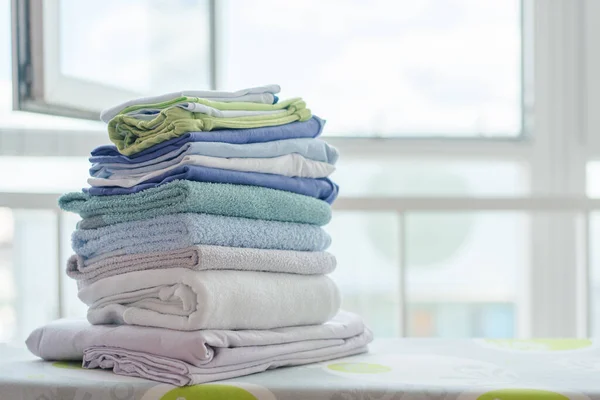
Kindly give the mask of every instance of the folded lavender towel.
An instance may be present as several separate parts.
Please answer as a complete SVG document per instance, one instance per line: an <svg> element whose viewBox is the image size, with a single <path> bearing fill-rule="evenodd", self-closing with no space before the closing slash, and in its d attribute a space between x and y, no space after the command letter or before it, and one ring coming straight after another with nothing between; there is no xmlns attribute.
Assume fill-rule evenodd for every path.
<svg viewBox="0 0 600 400"><path fill-rule="evenodd" d="M182 331L138 326L90 325L86 320L57 320L32 332L26 342L28 348L35 355L48 360L83 360L84 368L108 368L118 374L141 377L180 386L202 383L246 375L282 366L299 365L352 355L368 351L366 346L372 339L372 335L359 316L341 310L332 320L321 325L291 327L268 330L240 330L236 331L220 330Z"/></svg>
<svg viewBox="0 0 600 400"><path fill-rule="evenodd" d="M92 262L88 262L81 257L76 255L71 256L67 264L67 275L78 281L79 286L86 286L103 278L135 271L156 269L183 268L200 271L205 270L247 270L304 274L327 274L332 272L336 265L336 259L332 254L325 252L314 252L240 248L217 246L197 245L180 249L146 253L130 254L105 258Z"/></svg>

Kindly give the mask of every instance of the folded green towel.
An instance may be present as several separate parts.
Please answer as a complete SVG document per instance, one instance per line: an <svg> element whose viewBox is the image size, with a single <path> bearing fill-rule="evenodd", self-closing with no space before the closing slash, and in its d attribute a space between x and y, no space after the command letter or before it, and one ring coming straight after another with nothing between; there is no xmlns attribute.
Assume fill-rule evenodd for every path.
<svg viewBox="0 0 600 400"><path fill-rule="evenodd" d="M67 193L58 200L61 209L79 214L83 219L79 224L79 229L91 229L123 222L141 220L174 213L201 213L277 221L324 225L328 223L331 217L331 207L325 202L315 198L284 191L255 186L213 183L180 180L132 194L107 196L92 196L81 192Z"/></svg>
<svg viewBox="0 0 600 400"><path fill-rule="evenodd" d="M291 99L275 104L249 103L231 103L215 102L198 98L182 97L175 100L154 104L144 104L129 107L110 121L108 125L109 138L117 147L120 153L129 156L160 143L188 132L207 131L218 129L239 129L281 125L297 121L305 121L311 118L311 113L302 99L298 98ZM198 103L221 111L258 111L257 115L229 117L215 117L204 113L185 110L176 106L183 103ZM163 110L150 119L146 117L142 118L138 115L124 115L145 108L159 108ZM274 114L259 113L262 111L282 111Z"/></svg>

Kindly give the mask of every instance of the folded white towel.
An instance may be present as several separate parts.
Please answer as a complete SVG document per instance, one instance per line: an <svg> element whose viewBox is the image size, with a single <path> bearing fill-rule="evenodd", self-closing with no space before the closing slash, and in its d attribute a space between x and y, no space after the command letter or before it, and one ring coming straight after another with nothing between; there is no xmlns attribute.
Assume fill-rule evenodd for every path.
<svg viewBox="0 0 600 400"><path fill-rule="evenodd" d="M213 168L250 172L267 173L292 177L315 178L325 178L335 171L335 166L327 163L311 160L294 153L272 158L224 158L195 155L185 155L179 163L147 172L130 174L127 170L117 171L111 176L107 178L98 178L94 177L88 178L88 183L95 187L132 187L185 165L196 165Z"/></svg>
<svg viewBox="0 0 600 400"><path fill-rule="evenodd" d="M253 102L271 104L274 102L275 97L274 95L280 91L279 85L265 85L267 86L256 87L240 90L233 92L204 90L192 90L175 92L157 96L143 97L137 99L133 99L102 111L100 117L102 121L107 123L124 109L130 106L142 104L150 104L163 102L186 96L204 98L211 101L228 102Z"/></svg>
<svg viewBox="0 0 600 400"><path fill-rule="evenodd" d="M325 275L303 275L248 271L194 271L182 268L138 271L105 278L80 289L79 298L89 306L88 319L91 324L126 324L158 327L181 330L214 329L268 329L290 326L321 324L333 317L340 308L340 295L335 283Z"/></svg>

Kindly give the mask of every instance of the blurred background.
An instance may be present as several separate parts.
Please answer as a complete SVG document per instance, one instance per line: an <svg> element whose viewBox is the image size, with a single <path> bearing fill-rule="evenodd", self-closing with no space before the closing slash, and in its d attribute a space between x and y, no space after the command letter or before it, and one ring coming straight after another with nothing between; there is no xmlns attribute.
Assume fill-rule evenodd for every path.
<svg viewBox="0 0 600 400"><path fill-rule="evenodd" d="M340 149L342 156L333 179L342 187L333 220L326 228L333 238L331 250L339 260L333 276L344 294L343 307L362 314L378 337L580 337L600 334L600 218L600 135L600 50L595 40L600 34L600 3L589 0L422 0L339 0L288 2L269 0L78 1L74 0L0 0L0 341L20 341L34 328L60 316L84 316L86 308L76 299L76 287L63 273L76 217L57 211L56 196L87 186L88 154L93 147L109 142L104 124L97 122L99 110L132 97L188 89L237 89L271 83L281 84L283 97L302 96L315 114L327 120L324 138Z"/></svg>

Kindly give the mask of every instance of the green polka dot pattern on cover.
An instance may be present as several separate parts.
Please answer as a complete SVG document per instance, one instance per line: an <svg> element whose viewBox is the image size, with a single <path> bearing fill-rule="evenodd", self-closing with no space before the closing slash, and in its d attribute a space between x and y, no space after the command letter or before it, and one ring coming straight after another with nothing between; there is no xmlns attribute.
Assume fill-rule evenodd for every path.
<svg viewBox="0 0 600 400"><path fill-rule="evenodd" d="M70 369L82 369L81 362L82 361L71 361L73 362L67 361L58 361L53 363L52 362L52 366L57 368Z"/></svg>
<svg viewBox="0 0 600 400"><path fill-rule="evenodd" d="M247 391L239 387L221 384L211 384L207 385L199 385L176 388L171 390L162 396L159 400L218 400L222 399L235 400L257 400L256 397Z"/></svg>
<svg viewBox="0 0 600 400"><path fill-rule="evenodd" d="M390 367L384 365L368 363L341 363L329 364L327 367L332 370L342 372L357 374L374 374L383 373L391 371Z"/></svg>
<svg viewBox="0 0 600 400"><path fill-rule="evenodd" d="M592 346L592 341L585 339L532 339L528 340L508 339L487 339L486 343L503 348L507 348L525 351L565 351L582 349Z"/></svg>
<svg viewBox="0 0 600 400"><path fill-rule="evenodd" d="M526 389L499 389L501 390L496 390L485 393L477 398L477 400L548 400L569 400L569 398L561 394L544 390Z"/></svg>

